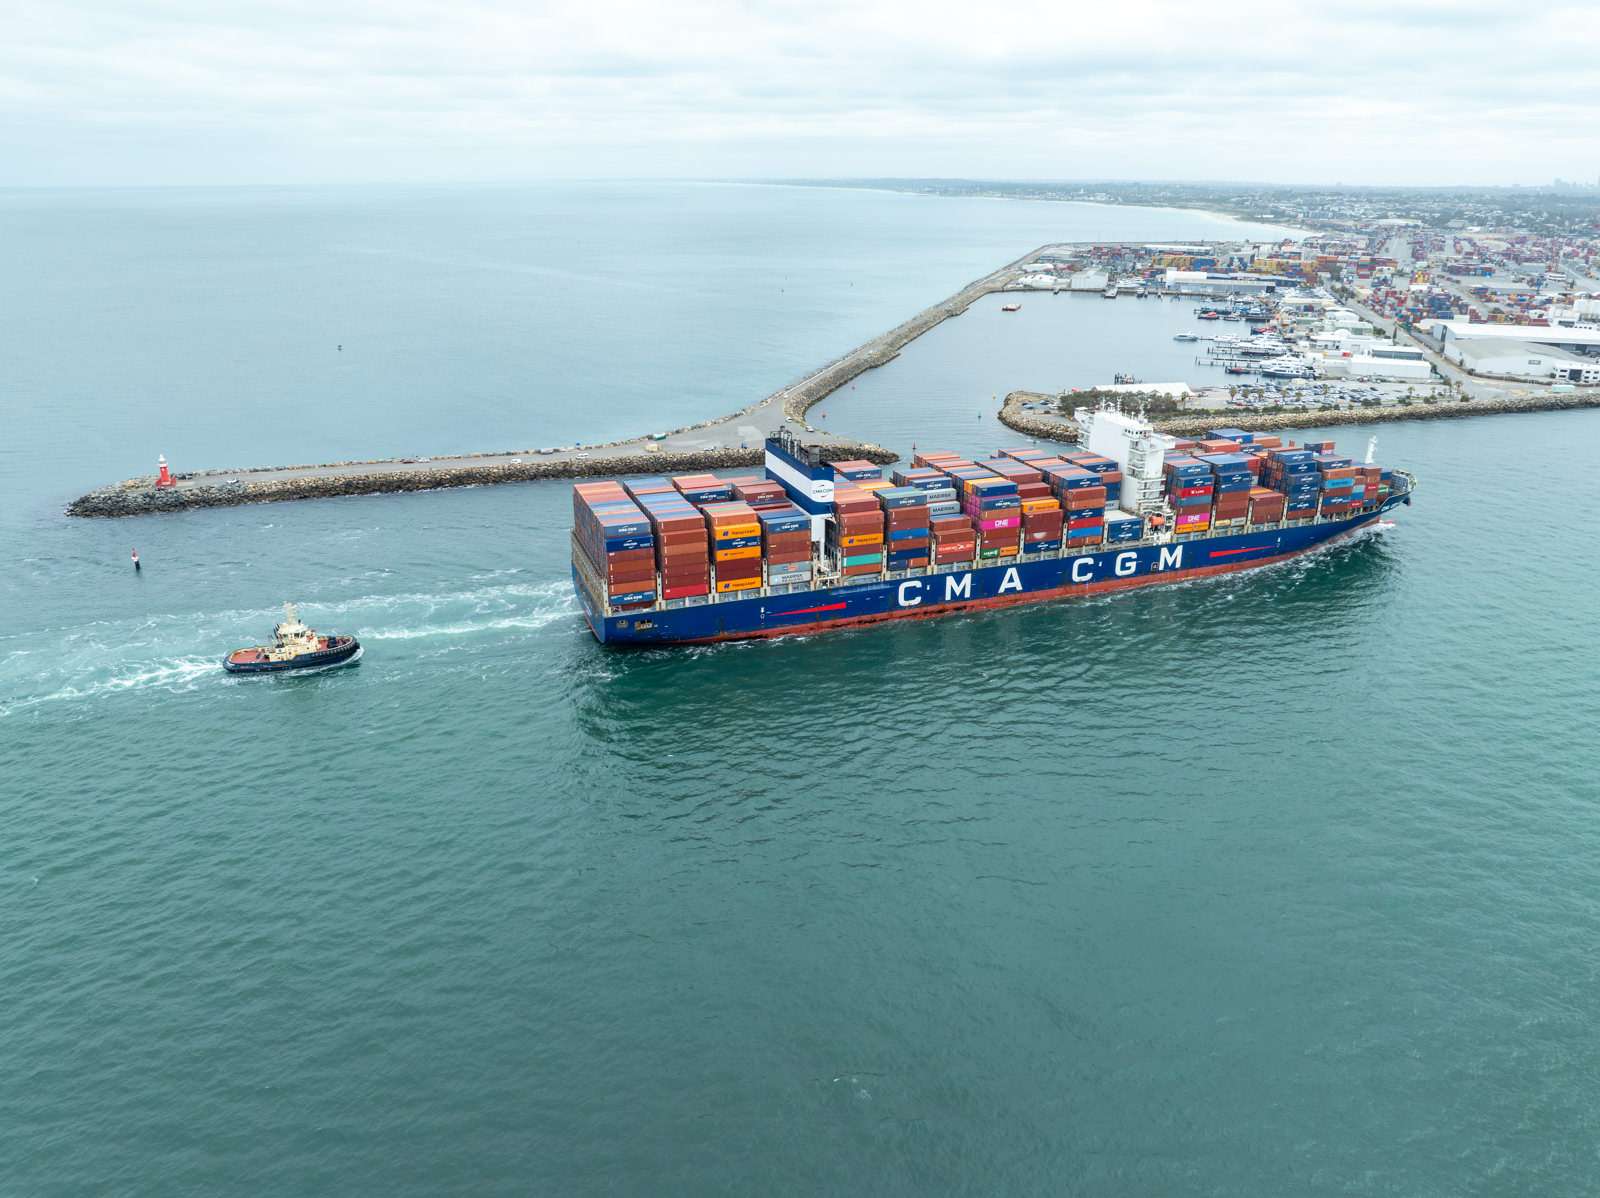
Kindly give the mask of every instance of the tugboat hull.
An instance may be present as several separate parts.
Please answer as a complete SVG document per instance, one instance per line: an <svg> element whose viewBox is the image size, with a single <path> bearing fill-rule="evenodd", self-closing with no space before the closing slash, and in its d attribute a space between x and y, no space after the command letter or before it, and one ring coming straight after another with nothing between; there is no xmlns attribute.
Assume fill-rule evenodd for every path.
<svg viewBox="0 0 1600 1198"><path fill-rule="evenodd" d="M225 671L236 674L301 673L352 665L360 659L362 648L354 636L329 637L329 648L300 654L288 659L270 659L261 648L238 650L228 655L222 662Z"/></svg>

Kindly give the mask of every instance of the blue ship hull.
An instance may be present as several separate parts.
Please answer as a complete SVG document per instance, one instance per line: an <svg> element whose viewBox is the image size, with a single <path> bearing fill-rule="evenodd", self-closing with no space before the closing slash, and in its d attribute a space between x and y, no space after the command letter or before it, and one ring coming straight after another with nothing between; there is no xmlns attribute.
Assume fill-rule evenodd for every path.
<svg viewBox="0 0 1600 1198"><path fill-rule="evenodd" d="M1265 565L1300 555L1370 525L1395 506L1410 502L1409 493L1402 493L1347 519L1288 524L1240 533L1196 537L1163 544L1138 543L1007 559L977 566L936 567L862 579L850 584L730 594L610 614L601 609L573 567L574 587L593 633L603 644L634 646L697 643L809 633L893 619L927 617L1019 603L1033 603L1132 587L1177 582Z"/></svg>

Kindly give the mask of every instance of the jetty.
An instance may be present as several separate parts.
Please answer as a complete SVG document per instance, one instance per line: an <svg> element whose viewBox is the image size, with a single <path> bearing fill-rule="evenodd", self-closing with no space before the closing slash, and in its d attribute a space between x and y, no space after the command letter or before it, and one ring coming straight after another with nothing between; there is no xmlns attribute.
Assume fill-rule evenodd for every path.
<svg viewBox="0 0 1600 1198"><path fill-rule="evenodd" d="M760 465L766 437L785 428L839 452L840 456L889 464L899 456L883 447L812 428L805 417L813 406L861 374L892 361L905 346L944 321L965 312L979 298L1012 285L1024 265L1055 246L1043 246L966 285L960 291L736 413L673 430L600 444L429 457L379 459L304 465L239 467L143 476L98 488L70 502L66 514L83 517L118 517L260 503L582 477L678 473Z"/></svg>
<svg viewBox="0 0 1600 1198"><path fill-rule="evenodd" d="M1213 429L1224 425L1250 432L1272 433L1292 430L1424 420L1454 419L1493 415L1600 408L1600 391L1586 391L1397 405L1372 408L1308 409L1285 412L1253 412L1247 409L1202 410L1150 417L1150 423L1157 431L1184 438L1206 436ZM1062 399L1071 401L1072 393L1052 394L1021 390L1009 392L996 415L1000 422L1014 431L1030 437L1067 443L1077 442L1079 430L1073 419L1054 409Z"/></svg>

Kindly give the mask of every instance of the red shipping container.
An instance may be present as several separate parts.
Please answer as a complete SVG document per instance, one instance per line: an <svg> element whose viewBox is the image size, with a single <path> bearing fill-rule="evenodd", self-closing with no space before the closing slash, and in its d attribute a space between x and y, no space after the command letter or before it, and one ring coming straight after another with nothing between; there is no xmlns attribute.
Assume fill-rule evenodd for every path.
<svg viewBox="0 0 1600 1198"><path fill-rule="evenodd" d="M663 586L661 593L661 599L667 600L706 595L710 590L710 585L708 580L675 586Z"/></svg>
<svg viewBox="0 0 1600 1198"><path fill-rule="evenodd" d="M642 580L654 578L656 571L654 563L636 563L620 567L609 568L601 572L608 582L627 580Z"/></svg>
<svg viewBox="0 0 1600 1198"><path fill-rule="evenodd" d="M1099 507L1105 506L1106 496L1106 488L1102 486L1094 486L1067 490L1062 493L1064 505L1069 510Z"/></svg>

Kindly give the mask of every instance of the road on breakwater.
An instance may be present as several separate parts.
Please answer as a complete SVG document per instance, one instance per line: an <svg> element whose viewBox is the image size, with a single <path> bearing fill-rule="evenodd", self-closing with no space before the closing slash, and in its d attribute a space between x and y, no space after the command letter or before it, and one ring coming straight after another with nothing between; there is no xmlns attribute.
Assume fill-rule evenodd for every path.
<svg viewBox="0 0 1600 1198"><path fill-rule="evenodd" d="M156 488L154 476L146 476L99 488L71 502L66 514L89 517L127 516L186 509L559 478L731 468L760 464L765 438L783 427L804 435L808 441L835 448L843 455L888 463L897 456L878 446L814 429L805 421L808 409L861 374L893 360L904 346L944 321L963 312L980 297L1007 288L1023 265L1047 250L1070 247L1046 245L1015 259L906 321L743 410L724 417L670 431L659 441L651 434L601 445L571 446L554 451L526 450L412 459L396 459L177 473L172 487Z"/></svg>

